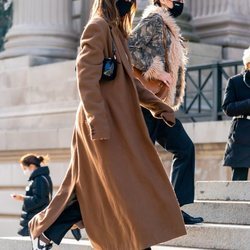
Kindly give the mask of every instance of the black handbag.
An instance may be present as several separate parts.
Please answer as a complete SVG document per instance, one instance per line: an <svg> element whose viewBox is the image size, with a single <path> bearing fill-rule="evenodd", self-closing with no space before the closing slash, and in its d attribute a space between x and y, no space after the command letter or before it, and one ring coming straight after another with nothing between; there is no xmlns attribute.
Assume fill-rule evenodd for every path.
<svg viewBox="0 0 250 250"><path fill-rule="evenodd" d="M112 57L110 58L104 58L103 62L102 75L101 80L106 81L110 81L115 79L117 72L117 66L116 51L113 39L112 33L111 32L112 42Z"/></svg>

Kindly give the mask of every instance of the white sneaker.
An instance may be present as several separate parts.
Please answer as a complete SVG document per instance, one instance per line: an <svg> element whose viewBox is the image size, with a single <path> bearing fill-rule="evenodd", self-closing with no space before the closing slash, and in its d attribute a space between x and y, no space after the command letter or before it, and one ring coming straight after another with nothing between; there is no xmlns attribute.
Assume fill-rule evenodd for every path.
<svg viewBox="0 0 250 250"><path fill-rule="evenodd" d="M35 239L31 238L32 242L32 249L35 250L47 250L52 249L53 244L51 243L47 244L40 240L40 237L38 237Z"/></svg>

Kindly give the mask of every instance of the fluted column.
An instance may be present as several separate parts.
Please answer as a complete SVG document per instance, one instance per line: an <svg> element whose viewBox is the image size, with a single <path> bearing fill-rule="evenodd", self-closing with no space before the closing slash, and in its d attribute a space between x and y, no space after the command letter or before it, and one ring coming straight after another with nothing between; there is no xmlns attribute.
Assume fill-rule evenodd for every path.
<svg viewBox="0 0 250 250"><path fill-rule="evenodd" d="M226 47L244 48L249 46L250 36L250 14L250 0L208 0L190 0L190 5L191 13L193 18L193 22L198 34L203 42L219 45Z"/></svg>
<svg viewBox="0 0 250 250"><path fill-rule="evenodd" d="M83 14L81 18L81 23L82 27L84 27L88 20L90 16L90 13L93 2L92 0L82 0L82 12Z"/></svg>
<svg viewBox="0 0 250 250"><path fill-rule="evenodd" d="M145 8L149 5L150 1L146 0L137 0L137 9L136 16L135 16L133 25L136 26L140 19L143 12Z"/></svg>
<svg viewBox="0 0 250 250"><path fill-rule="evenodd" d="M0 54L0 58L5 58L16 57L24 55L40 56L52 58L65 59L74 58L76 53L76 45L77 37L72 26L72 0L13 0L13 25L6 36L7 41L5 45L5 51Z"/></svg>
<svg viewBox="0 0 250 250"><path fill-rule="evenodd" d="M182 14L181 16L177 18L177 23L181 29L181 30L183 37L189 41L195 42L199 42L199 38L194 29L192 22L192 17L190 11L190 9L188 3L185 3L184 9ZM186 2L188 2L187 0Z"/></svg>

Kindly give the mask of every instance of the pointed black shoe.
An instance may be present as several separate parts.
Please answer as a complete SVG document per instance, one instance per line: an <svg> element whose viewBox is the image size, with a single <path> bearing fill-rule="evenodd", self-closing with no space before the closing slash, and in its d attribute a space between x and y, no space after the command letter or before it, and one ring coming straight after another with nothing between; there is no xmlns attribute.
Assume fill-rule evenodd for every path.
<svg viewBox="0 0 250 250"><path fill-rule="evenodd" d="M82 238L81 232L79 228L75 228L77 229L72 229L71 232L75 239L78 241Z"/></svg>
<svg viewBox="0 0 250 250"><path fill-rule="evenodd" d="M188 214L185 212L181 210L185 225L186 224L191 224L189 225L194 224L196 224L204 222L203 218L201 217L193 217Z"/></svg>

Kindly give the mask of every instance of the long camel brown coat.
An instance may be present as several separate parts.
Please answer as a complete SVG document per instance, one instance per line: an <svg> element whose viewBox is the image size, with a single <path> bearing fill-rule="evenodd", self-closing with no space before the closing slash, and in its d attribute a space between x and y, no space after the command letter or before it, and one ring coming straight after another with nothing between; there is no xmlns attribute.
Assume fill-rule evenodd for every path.
<svg viewBox="0 0 250 250"><path fill-rule="evenodd" d="M155 149L150 140L140 109L139 103L151 110L155 117L164 118L166 122L174 123L175 119L172 109L162 102L133 78L127 42L118 28L111 26L101 17L94 17L87 25L81 39L81 50L77 58L77 72L78 84L81 101L77 112L71 150L71 161L64 180L56 195L48 207L32 219L30 223L30 230L33 237L37 237L49 227L59 216L69 201L72 194L76 194L79 202L85 228L94 248L102 250L140 250L150 246L186 234L176 197ZM112 55L112 35L115 43L118 65L118 72L114 81L100 81L103 59Z"/></svg>

